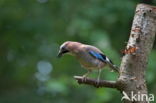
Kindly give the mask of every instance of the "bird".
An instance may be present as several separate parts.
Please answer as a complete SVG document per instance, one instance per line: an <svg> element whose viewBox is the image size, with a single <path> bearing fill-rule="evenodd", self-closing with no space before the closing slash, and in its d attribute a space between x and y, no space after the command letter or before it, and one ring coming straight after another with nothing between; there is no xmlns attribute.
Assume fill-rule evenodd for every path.
<svg viewBox="0 0 156 103"><path fill-rule="evenodd" d="M88 70L89 71L82 76L84 78L85 78L94 70L98 70L98 75L97 80L99 83L100 79L101 71L105 66L109 66L111 70L118 72L119 72L119 68L115 65L113 63L102 51L94 46L89 45L78 42L72 41L67 41L65 42L60 46L59 51L57 56L60 58L61 57L65 54L68 54L72 56L76 57L76 58L80 63L82 67Z"/></svg>

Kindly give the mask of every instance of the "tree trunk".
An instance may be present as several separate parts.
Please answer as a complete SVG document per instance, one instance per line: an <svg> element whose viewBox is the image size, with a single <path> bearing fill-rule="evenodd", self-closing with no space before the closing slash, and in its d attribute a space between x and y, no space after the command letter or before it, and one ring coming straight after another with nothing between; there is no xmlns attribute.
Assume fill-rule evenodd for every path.
<svg viewBox="0 0 156 103"><path fill-rule="evenodd" d="M125 94L130 98L123 98L124 103L148 103L148 96L147 98L148 93L146 84L145 75L146 70L147 66L147 62L149 54L153 46L154 41L155 37L156 29L156 7L144 4L139 4L137 6L133 22L129 40L127 46L125 50L123 51L125 55L123 56L120 68L120 75L117 81L113 81L101 80L97 85L97 81L89 78L86 78L84 82L83 77L76 76L74 77L79 83L90 84L88 85L93 85L96 87L102 87L115 88L122 92L124 95L125 96ZM133 98L134 95L135 98Z"/></svg>
<svg viewBox="0 0 156 103"><path fill-rule="evenodd" d="M122 91L124 91L131 99L131 95L132 91L134 94L148 94L145 77L145 75L147 64L148 57L151 50L153 46L156 30L156 7L151 6L144 4L139 4L136 9L130 36L127 46L128 49L130 47L137 50L136 51L135 53L126 54L122 59L120 70L121 73L120 74L119 81L123 81L124 84L125 82L123 89L122 87ZM146 99L144 96L143 101L131 101L125 100L124 99L125 103L147 103Z"/></svg>

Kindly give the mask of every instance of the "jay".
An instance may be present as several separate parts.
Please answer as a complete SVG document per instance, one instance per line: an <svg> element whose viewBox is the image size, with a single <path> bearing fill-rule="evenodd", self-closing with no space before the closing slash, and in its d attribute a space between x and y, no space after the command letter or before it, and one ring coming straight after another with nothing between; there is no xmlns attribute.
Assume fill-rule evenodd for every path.
<svg viewBox="0 0 156 103"><path fill-rule="evenodd" d="M102 68L103 68L108 65L112 70L119 72L119 70L117 66L113 64L113 62L106 56L102 53L102 51L97 48L93 46L80 43L79 42L67 41L68 42L64 42L60 47L59 54L58 52L58 57L60 57L65 54L69 54L75 57L79 61L82 66L83 67L87 69L88 71L87 73L83 75L83 78L86 78L89 73L93 70L98 70L98 76L97 80L99 83L100 77L100 76Z"/></svg>

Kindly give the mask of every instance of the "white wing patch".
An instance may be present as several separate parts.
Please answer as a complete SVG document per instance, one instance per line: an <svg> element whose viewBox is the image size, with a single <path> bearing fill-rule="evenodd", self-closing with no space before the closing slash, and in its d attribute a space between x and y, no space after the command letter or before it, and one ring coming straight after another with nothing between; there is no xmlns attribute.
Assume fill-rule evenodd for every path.
<svg viewBox="0 0 156 103"><path fill-rule="evenodd" d="M106 56L106 61L107 61L112 64L109 58L107 57Z"/></svg>

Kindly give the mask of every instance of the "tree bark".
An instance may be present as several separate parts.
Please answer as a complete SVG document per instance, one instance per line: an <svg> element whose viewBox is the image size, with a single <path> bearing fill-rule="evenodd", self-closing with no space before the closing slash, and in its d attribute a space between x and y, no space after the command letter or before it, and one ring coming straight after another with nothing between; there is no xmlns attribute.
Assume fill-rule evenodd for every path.
<svg viewBox="0 0 156 103"><path fill-rule="evenodd" d="M101 82L97 85L94 85L97 83L96 80L86 79L84 82L83 79L80 77L75 77L76 81L77 79L79 83L82 83L92 85L96 87L104 87L115 88L122 92L124 91L128 96L129 97L131 98L132 95L131 94L139 94L137 95L144 94L148 94L146 83L145 74L147 66L148 57L151 50L152 49L155 37L156 29L156 7L144 4L140 4L138 5L137 5L135 14L133 22L129 39L128 43L124 52L125 54L122 59L122 61L120 67L120 74L118 79L116 80L118 81L99 81ZM143 100L131 100L123 99L124 103L148 103L148 102L144 96ZM136 96L137 98L139 97L137 96Z"/></svg>

